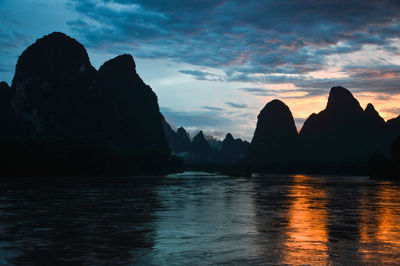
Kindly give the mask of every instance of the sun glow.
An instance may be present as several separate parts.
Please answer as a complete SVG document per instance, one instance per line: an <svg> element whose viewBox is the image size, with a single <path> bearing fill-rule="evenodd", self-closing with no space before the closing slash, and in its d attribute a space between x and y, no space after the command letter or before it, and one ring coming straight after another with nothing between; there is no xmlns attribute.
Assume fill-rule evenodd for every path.
<svg viewBox="0 0 400 266"><path fill-rule="evenodd" d="M302 264L311 258L316 264L326 264L328 256L326 244L328 240L327 221L327 211L326 207L327 195L325 190L317 184L322 180L312 180L318 183L313 186L308 185L312 178L304 175L297 175L293 177L294 184L291 188L288 196L292 202L290 205L288 213L288 229L287 238L285 242L286 250L282 264Z"/></svg>

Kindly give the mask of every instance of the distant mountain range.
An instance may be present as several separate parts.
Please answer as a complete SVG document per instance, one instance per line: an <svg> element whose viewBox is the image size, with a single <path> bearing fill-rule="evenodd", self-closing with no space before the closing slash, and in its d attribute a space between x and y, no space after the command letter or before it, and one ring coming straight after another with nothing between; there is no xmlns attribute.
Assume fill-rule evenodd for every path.
<svg viewBox="0 0 400 266"><path fill-rule="evenodd" d="M232 135L228 133L223 141L219 141L211 136L207 136L201 131L195 135L191 141L189 135L183 127L178 128L175 132L163 117L164 130L171 151L184 159L187 164L213 164L232 165L238 162L246 156L248 148L250 144L246 141L242 141L241 139L234 139Z"/></svg>
<svg viewBox="0 0 400 266"><path fill-rule="evenodd" d="M400 117L385 122L371 103L364 110L350 92L342 87L332 87L326 108L319 113L310 115L298 134L290 108L277 99L267 103L258 116L257 125L251 143L237 139L228 133L223 141L204 135L201 130L192 140L184 128L172 129L160 112L156 96L150 87L144 83L137 73L135 62L131 55L124 54L107 61L97 71L91 64L86 50L80 43L64 34L56 32L40 38L19 56L11 86L4 82L0 82L0 155L1 167L12 173L21 169L19 162L26 165L24 174L34 171L39 175L46 166L46 159L55 165L53 174L71 168L64 161L76 166L72 167L81 174L106 172L114 175L119 168L119 174L161 173L175 170L181 166L178 157L170 156L170 152L192 165L225 165L262 172L347 172L365 172L367 160L374 154L389 154L389 146L400 133ZM91 169L85 169L86 165L91 165Z"/></svg>

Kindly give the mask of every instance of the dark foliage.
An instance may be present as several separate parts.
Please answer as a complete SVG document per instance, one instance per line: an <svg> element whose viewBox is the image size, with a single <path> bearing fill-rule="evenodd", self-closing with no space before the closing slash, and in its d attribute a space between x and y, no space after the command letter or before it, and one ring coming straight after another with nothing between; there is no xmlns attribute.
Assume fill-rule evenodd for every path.
<svg viewBox="0 0 400 266"><path fill-rule="evenodd" d="M120 149L108 142L98 139L53 138L35 138L37 139L0 141L0 166L1 176L121 176L144 175L160 175L168 173L172 171L179 171L183 170L183 162L180 158L154 150L145 154L141 153L139 154L134 150Z"/></svg>
<svg viewBox="0 0 400 266"><path fill-rule="evenodd" d="M394 140L391 146L390 158L379 153L374 154L369 160L369 176L376 178L393 178L400 179L400 136Z"/></svg>

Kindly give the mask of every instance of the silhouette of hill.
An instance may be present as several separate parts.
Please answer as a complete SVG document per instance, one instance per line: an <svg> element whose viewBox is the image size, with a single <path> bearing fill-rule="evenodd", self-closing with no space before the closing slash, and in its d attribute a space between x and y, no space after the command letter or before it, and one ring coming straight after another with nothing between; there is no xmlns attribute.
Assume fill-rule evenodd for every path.
<svg viewBox="0 0 400 266"><path fill-rule="evenodd" d="M220 165L232 165L245 157L250 144L246 141L242 141L241 139L234 139L232 134L228 133L223 141L220 141L214 137L205 135L201 130L193 139L193 142L191 142L188 134L182 126L175 132L163 116L164 131L170 148L173 153L176 154L182 158L189 164L204 165L209 170L212 163L212 171Z"/></svg>
<svg viewBox="0 0 400 266"><path fill-rule="evenodd" d="M386 155L389 149L390 143L396 136L400 136L400 118L390 120L386 123L376 110L372 104L368 104L364 111L349 90L342 87L333 87L330 92L326 108L317 114L312 114L306 120L299 134L297 133L291 113L288 107L277 99L266 105L259 115L256 129L245 161L241 161L241 165L249 165L255 171L273 172L280 171L288 172L295 171L299 172L344 173L366 173L367 161L375 153ZM242 170L247 168L242 166Z"/></svg>
<svg viewBox="0 0 400 266"><path fill-rule="evenodd" d="M206 155L210 154L211 150L210 146L205 137L202 131L200 131L193 139L192 144L191 142L190 152L194 154L205 155Z"/></svg>
<svg viewBox="0 0 400 266"><path fill-rule="evenodd" d="M176 148L176 152L179 153L186 152L190 150L191 141L187 132L183 127L179 127L177 131L177 138L178 140Z"/></svg>
<svg viewBox="0 0 400 266"><path fill-rule="evenodd" d="M400 114L397 118L391 119L387 121L387 138L391 144L399 135L400 137Z"/></svg>
<svg viewBox="0 0 400 266"><path fill-rule="evenodd" d="M244 158L246 155L250 144L246 141L241 140L240 138L236 139L231 135L233 134L228 133L222 143L222 144L221 152L219 158L219 162L223 164L233 164Z"/></svg>
<svg viewBox="0 0 400 266"><path fill-rule="evenodd" d="M256 129L250 145L247 160L252 163L255 169L270 167L266 165L286 165L294 160L298 151L298 135L292 114L288 107L282 102L278 100L274 100L266 104L266 105L259 114Z"/></svg>
<svg viewBox="0 0 400 266"><path fill-rule="evenodd" d="M222 141L219 140L213 136L209 135L204 135L204 136L206 140L210 146L211 149L219 152L220 150L221 152L222 146Z"/></svg>
<svg viewBox="0 0 400 266"><path fill-rule="evenodd" d="M91 65L86 50L79 42L62 33L54 32L39 39L25 50L18 59L11 88L4 82L0 83L1 108L0 121L9 131L3 130L0 136L1 154L3 167L13 171L7 164L16 166L9 160L15 160L17 155L22 165L31 165L24 170L19 169L12 175L58 174L53 171L48 171L50 166L43 162L50 161L59 166L59 175L63 175L68 167L78 174L90 175L94 173L99 174L92 165L107 164L97 168L104 170L103 174L136 174L161 173L182 166L182 161L169 155L169 148L165 136L156 95L149 86L144 83L137 73L135 63L131 55L121 55L104 63L98 71ZM78 155L78 151L88 155L83 158ZM68 148L69 143L72 148Z"/></svg>
<svg viewBox="0 0 400 266"><path fill-rule="evenodd" d="M370 103L364 112L359 103L348 90L342 87L333 87L330 92L326 108L318 114L312 114L305 122L300 132L300 137L302 144L304 154L303 158L309 162L318 163L323 163L357 161L366 161L371 154L380 146L379 144L384 132L385 123Z"/></svg>
<svg viewBox="0 0 400 266"><path fill-rule="evenodd" d="M97 71L91 66L88 55L82 44L62 33L55 32L39 39L25 50L20 56L17 63L14 77L12 83L13 97L11 105L11 114L14 120L18 121L19 133L26 137L35 135L46 136L63 136L80 135L87 119L81 116L85 111L85 105L89 90Z"/></svg>
<svg viewBox="0 0 400 266"><path fill-rule="evenodd" d="M164 117L163 115L162 117L165 135L170 149L172 153L178 154L186 152L188 152L190 148L191 142L188 135L186 131L183 127L181 127L175 132L167 122Z"/></svg>
<svg viewBox="0 0 400 266"><path fill-rule="evenodd" d="M95 114L99 127L99 131L102 132L103 136L119 147L130 148L140 151L147 151L156 150L168 153L169 151L168 144L165 137L162 123L162 119L157 101L157 97L150 87L144 83L136 72L135 63L131 55L124 54L112 59L104 63L100 68L98 72L94 87L97 96L94 98Z"/></svg>
<svg viewBox="0 0 400 266"><path fill-rule="evenodd" d="M12 173L25 175L31 173L42 174L48 161L66 173L99 174L98 169L103 169L103 174L115 174L118 167L120 174L160 173L182 167L182 160L169 155L171 151L183 158L190 164L207 165L238 165L233 168L257 171L313 171L328 172L346 169L365 169L367 160L374 154L372 164L390 165L397 160L396 150L397 144L392 145L392 159L387 159L390 144L400 135L400 117L385 122L371 103L364 110L349 90L339 86L331 88L326 108L317 114L311 114L306 120L300 132L297 132L291 111L283 102L276 100L267 103L258 116L257 124L251 144L233 137L229 132L223 141L204 135L201 130L191 141L185 129L181 127L175 132L160 114L157 97L150 86L146 85L137 73L133 56L126 54L118 56L104 63L98 71L92 66L85 48L80 43L64 34L56 32L39 39L25 50L18 59L11 87L5 82L0 82L0 122L3 126L0 136L2 167ZM23 173L16 164L18 160L27 165ZM56 173L55 168L47 173ZM380 167L369 167L376 170ZM82 157L79 153L87 155Z"/></svg>

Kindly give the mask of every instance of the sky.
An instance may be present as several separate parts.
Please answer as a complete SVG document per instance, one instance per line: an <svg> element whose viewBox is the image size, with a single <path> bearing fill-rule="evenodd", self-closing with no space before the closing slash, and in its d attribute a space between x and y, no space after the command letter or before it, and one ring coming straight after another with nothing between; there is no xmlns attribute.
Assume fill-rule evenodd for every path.
<svg viewBox="0 0 400 266"><path fill-rule="evenodd" d="M286 103L292 111L298 131L310 113L317 113L325 108L330 88L339 85L349 89L365 108L368 103L372 103L385 120L397 117L400 113L400 1L336 0L281 1L209 0L44 0L0 0L0 80L11 82L17 59L24 49L38 38L55 31L61 31L76 39L86 47L92 64L97 69L106 61L120 54L128 53L133 55L140 76L157 94L161 111L172 126L177 127L183 126L193 133L201 129L208 134L222 139L228 131L241 139L251 140L260 110L271 100L279 99Z"/></svg>

